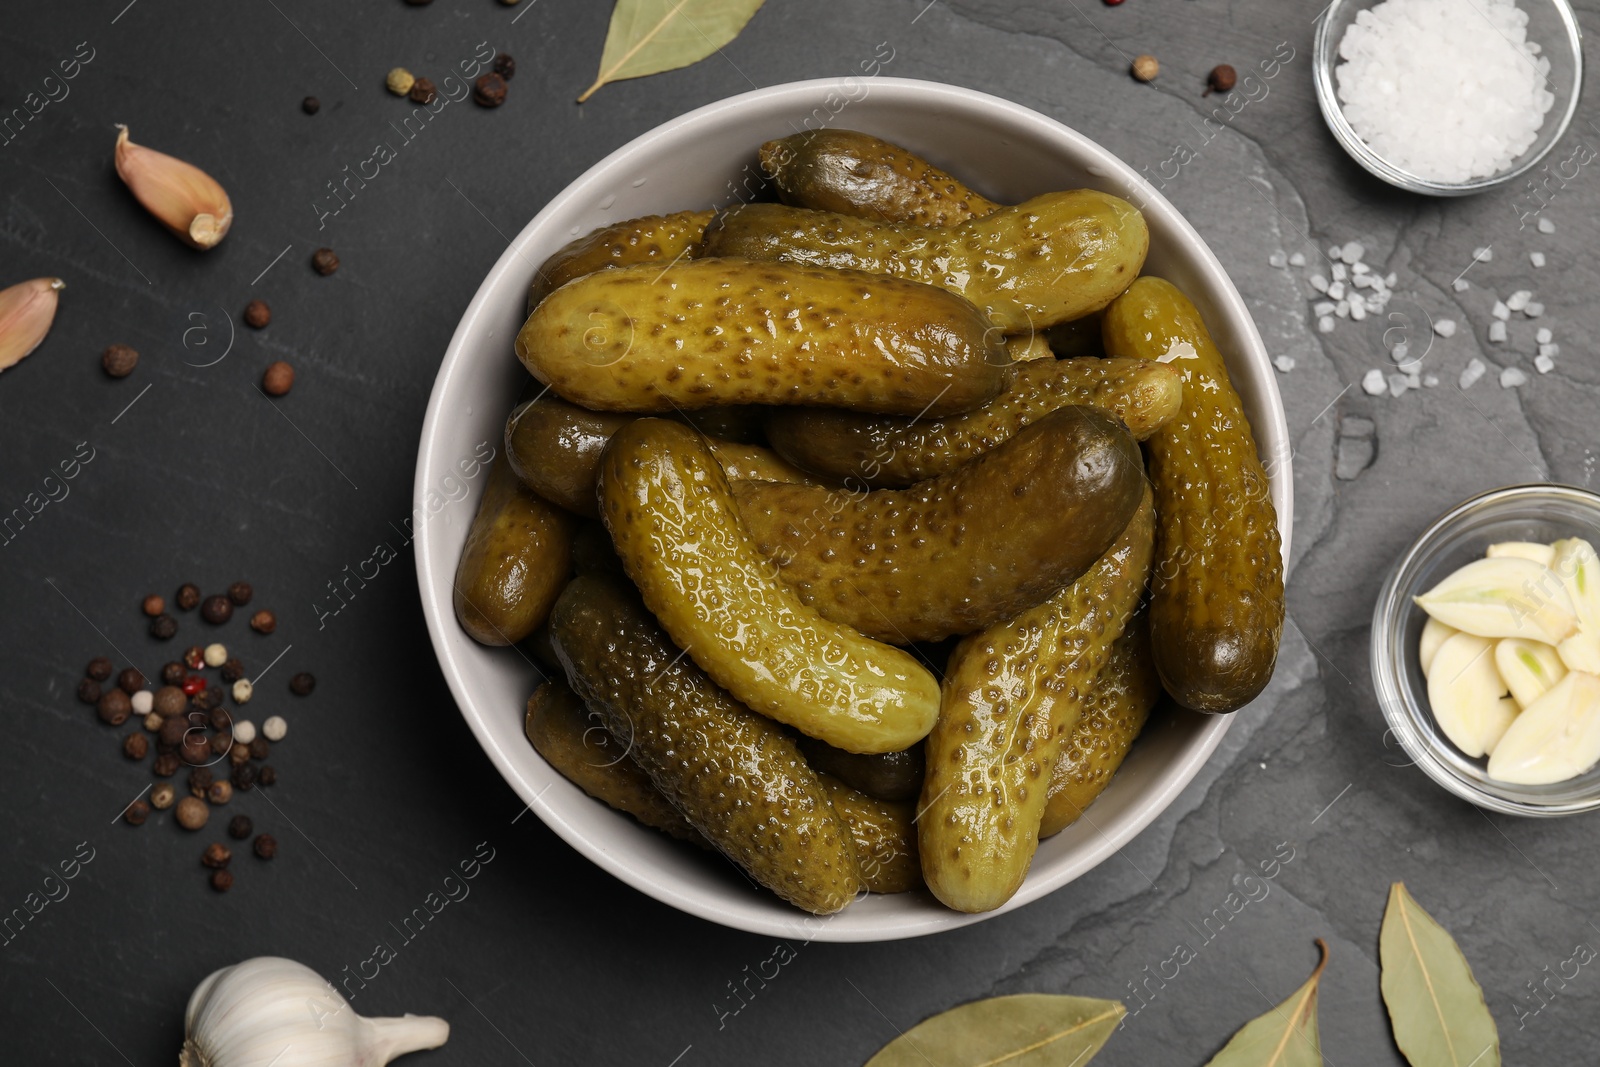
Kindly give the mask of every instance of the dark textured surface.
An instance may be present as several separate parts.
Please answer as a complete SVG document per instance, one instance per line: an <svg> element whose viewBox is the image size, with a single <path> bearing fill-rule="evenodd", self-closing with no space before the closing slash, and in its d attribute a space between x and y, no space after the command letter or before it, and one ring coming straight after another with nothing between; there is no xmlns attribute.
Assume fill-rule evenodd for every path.
<svg viewBox="0 0 1600 1067"><path fill-rule="evenodd" d="M1218 0L789 2L769 4L724 54L677 73L606 87L578 108L601 51L609 5L553 0L341 4L102 0L93 4L8 4L0 34L0 103L7 112L87 39L94 60L0 152L0 282L57 273L70 284L53 335L28 361L0 377L0 509L18 507L86 439L95 457L0 553L1 693L9 727L0 767L8 814L0 859L0 907L10 912L85 841L95 859L0 952L7 1063L170 1063L189 989L212 968L258 953L288 954L335 978L365 968L380 941L396 953L353 1001L363 1013L439 1012L453 1023L452 1042L420 1063L853 1064L926 1015L991 992L1057 991L1125 998L1185 941L1200 950L1127 1024L1097 1063L1199 1065L1244 1021L1288 994L1315 964L1314 935L1332 943L1321 1021L1330 1064L1397 1064L1376 984L1376 934L1389 881L1400 878L1458 938L1487 993L1511 1064L1592 1060L1599 979L1586 966L1541 1010L1526 988L1595 940L1593 817L1532 823L1485 815L1447 797L1387 747L1368 672L1367 623L1383 572L1428 519L1471 492L1532 477L1591 484L1595 467L1597 180L1584 169L1550 205L1556 235L1518 229L1517 189L1460 202L1422 201L1381 187L1343 157L1317 118L1308 69L1314 4ZM880 946L794 945L791 951L681 915L611 880L528 816L471 739L433 665L404 539L418 429L439 356L480 278L536 208L601 155L680 111L762 84L851 73L885 40L894 48L884 73L956 82L1011 98L1071 124L1153 174L1181 142L1192 158L1164 188L1228 264L1272 349L1299 361L1281 380L1295 444L1297 508L1286 642L1277 678L1182 797L1120 856L1039 904L945 936ZM166 814L135 830L114 820L149 778L72 693L84 661L99 652L154 670L165 658L144 634L138 599L192 579L210 592L242 576L281 617L275 636L251 635L237 617L225 636L256 669L287 649L252 707L291 715L278 787L233 802L282 843L271 866L241 856L236 887L220 898L205 887L199 852L218 833L182 834ZM1464 328L1429 354L1445 384L1393 400L1344 389L1384 360L1379 319L1321 336L1308 327L1303 272L1271 269L1267 255L1353 239L1400 279L1394 309L1456 318ZM319 231L317 198L370 154L403 111L381 82L396 63L435 78L486 42L518 57L508 103L496 112L452 103ZM200 163L228 187L239 219L224 244L204 256L185 249L135 207L110 168L116 121L144 142ZM1452 385L1471 354L1529 367L1531 324L1517 320L1510 347L1482 344L1492 294L1534 287L1565 354L1520 390ZM1219 61L1253 68L1287 41L1296 57L1227 125L1201 127L1203 74ZM409 942L396 928L484 840L495 859ZM1294 859L1208 942L1203 920L1283 842ZM397 554L338 612L326 584L373 559L381 541ZM280 357L298 366L295 392L273 404L254 389L265 363ZM112 341L144 353L130 379L106 380L97 360ZM1123 74L1133 52L1160 56L1162 78L1142 87ZM236 324L249 298L272 303L273 325L259 334ZM1587 102L1556 157L1596 139ZM287 677L305 668L320 675L315 695L291 704ZM307 263L319 244L337 248L344 267L323 279ZM1449 283L1485 245L1496 249L1460 294ZM187 615L176 646L201 628Z"/></svg>

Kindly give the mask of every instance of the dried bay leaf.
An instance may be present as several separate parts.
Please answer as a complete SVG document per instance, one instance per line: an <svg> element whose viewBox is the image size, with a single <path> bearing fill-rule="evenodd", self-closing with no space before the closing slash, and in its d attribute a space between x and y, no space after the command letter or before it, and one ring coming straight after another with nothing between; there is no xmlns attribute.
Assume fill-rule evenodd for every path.
<svg viewBox="0 0 1600 1067"><path fill-rule="evenodd" d="M1401 882L1393 883L1380 932L1381 991L1390 1016L1395 1042L1412 1067L1501 1067L1497 1029L1468 963L1449 933L1420 907Z"/></svg>
<svg viewBox="0 0 1600 1067"><path fill-rule="evenodd" d="M972 1002L931 1017L888 1044L869 1061L865 1067L926 1067L931 1062L943 1067L1083 1067L1100 1049L1126 1014L1121 1002L1061 995L1021 994Z"/></svg>
<svg viewBox="0 0 1600 1067"><path fill-rule="evenodd" d="M1318 1026L1317 996L1320 979L1328 960L1328 947L1322 939L1316 940L1322 958L1309 978L1291 997L1269 1012L1247 1023L1209 1063L1206 1067L1322 1067Z"/></svg>
<svg viewBox="0 0 1600 1067"><path fill-rule="evenodd" d="M577 100L581 103L608 82L639 77L684 67L705 58L736 38L764 0L617 0L612 15L598 74L594 83Z"/></svg>

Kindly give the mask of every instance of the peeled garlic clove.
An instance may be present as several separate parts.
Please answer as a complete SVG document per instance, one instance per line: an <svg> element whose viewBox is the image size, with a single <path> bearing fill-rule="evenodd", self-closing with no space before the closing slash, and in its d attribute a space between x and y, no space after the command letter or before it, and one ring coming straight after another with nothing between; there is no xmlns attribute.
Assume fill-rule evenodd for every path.
<svg viewBox="0 0 1600 1067"><path fill-rule="evenodd" d="M1423 627L1419 643L1419 658L1424 677L1429 673L1431 664L1438 649L1448 638L1459 632L1458 630L1430 617Z"/></svg>
<svg viewBox="0 0 1600 1067"><path fill-rule="evenodd" d="M1557 645L1577 628L1577 615L1560 575L1534 561L1513 557L1477 559L1454 572L1414 601L1433 618L1464 632L1487 638L1523 638Z"/></svg>
<svg viewBox="0 0 1600 1067"><path fill-rule="evenodd" d="M1600 637L1594 633L1582 631L1581 627L1579 632L1564 640L1557 647L1558 655L1565 666L1570 670L1583 671L1594 674L1600 674Z"/></svg>
<svg viewBox="0 0 1600 1067"><path fill-rule="evenodd" d="M1514 638L1500 640L1495 647L1495 662L1499 675L1509 689L1513 698L1520 707L1527 708L1557 684L1566 674L1568 669L1554 647L1543 643Z"/></svg>
<svg viewBox="0 0 1600 1067"><path fill-rule="evenodd" d="M1488 558L1502 558L1506 557L1527 559L1543 566L1550 566L1554 553L1554 548L1549 545L1532 542L1501 542L1489 546L1485 553Z"/></svg>
<svg viewBox="0 0 1600 1067"><path fill-rule="evenodd" d="M66 287L60 278L37 278L0 290L0 371L5 370L27 356L43 341L51 326L57 310L60 291Z"/></svg>
<svg viewBox="0 0 1600 1067"><path fill-rule="evenodd" d="M1581 629L1600 635L1600 560L1590 542L1580 538L1570 538L1556 542L1552 547L1552 560L1550 567L1561 579L1574 607Z"/></svg>
<svg viewBox="0 0 1600 1067"><path fill-rule="evenodd" d="M161 152L132 143L126 125L120 125L115 151L115 165L119 175L142 205L181 239L197 249L209 249L221 241L230 228L233 217L230 200L220 184L199 168Z"/></svg>
<svg viewBox="0 0 1600 1067"><path fill-rule="evenodd" d="M1479 757L1492 750L1517 714L1516 704L1505 694L1505 687L1495 664L1493 641L1467 633L1458 633L1445 641L1436 652L1428 678L1428 698L1436 721L1449 740L1467 756Z"/></svg>
<svg viewBox="0 0 1600 1067"><path fill-rule="evenodd" d="M1496 747L1488 763L1489 776L1513 784L1538 785L1564 781L1588 771L1600 758L1600 677L1575 670L1517 717Z"/></svg>

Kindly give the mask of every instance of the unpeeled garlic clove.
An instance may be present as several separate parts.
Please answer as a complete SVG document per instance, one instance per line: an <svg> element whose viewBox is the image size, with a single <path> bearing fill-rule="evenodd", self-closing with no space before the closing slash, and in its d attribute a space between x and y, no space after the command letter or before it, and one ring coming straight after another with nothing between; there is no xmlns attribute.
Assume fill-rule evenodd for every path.
<svg viewBox="0 0 1600 1067"><path fill-rule="evenodd" d="M1465 632L1452 635L1436 650L1428 677L1428 698L1435 719L1447 738L1467 756L1480 757L1493 750L1517 714L1516 704L1504 694L1505 688L1495 663L1493 641Z"/></svg>
<svg viewBox="0 0 1600 1067"><path fill-rule="evenodd" d="M60 278L37 278L0 290L0 372L9 368L30 354L44 339L50 329L58 307L60 291L66 287Z"/></svg>
<svg viewBox="0 0 1600 1067"><path fill-rule="evenodd" d="M1546 644L1517 638L1501 639L1496 645L1494 654L1497 670L1517 704L1524 709L1535 702L1558 683L1566 674L1568 669L1554 647Z"/></svg>
<svg viewBox="0 0 1600 1067"><path fill-rule="evenodd" d="M1508 557L1484 558L1461 567L1414 601L1431 617L1467 633L1486 638L1524 638L1556 645L1574 632L1579 624L1575 609L1561 577L1550 569L1526 558Z"/></svg>
<svg viewBox="0 0 1600 1067"><path fill-rule="evenodd" d="M233 219L231 203L226 193L217 181L194 165L157 151L131 142L127 125L120 125L115 151L115 165L119 175L143 206L180 238L193 247L203 250L213 247L227 234Z"/></svg>
<svg viewBox="0 0 1600 1067"><path fill-rule="evenodd" d="M1488 558L1523 558L1547 567L1551 564L1555 549L1550 545L1533 542L1501 542L1489 546L1485 553Z"/></svg>
<svg viewBox="0 0 1600 1067"><path fill-rule="evenodd" d="M1439 647L1450 637L1459 632L1454 628L1430 617L1425 624L1421 633L1419 643L1419 658L1424 677L1429 673L1432 661Z"/></svg>
<svg viewBox="0 0 1600 1067"><path fill-rule="evenodd" d="M1538 785L1564 781L1588 771L1600 758L1600 677L1581 671L1573 671L1515 719L1490 757L1487 770L1490 777L1513 784Z"/></svg>

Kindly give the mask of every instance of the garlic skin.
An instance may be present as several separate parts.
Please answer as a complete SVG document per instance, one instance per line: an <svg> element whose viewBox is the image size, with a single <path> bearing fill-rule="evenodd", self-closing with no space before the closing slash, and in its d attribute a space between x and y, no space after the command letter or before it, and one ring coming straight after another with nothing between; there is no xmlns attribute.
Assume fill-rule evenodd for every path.
<svg viewBox="0 0 1600 1067"><path fill-rule="evenodd" d="M227 234L233 220L231 202L219 183L199 168L176 158L131 142L127 125L118 124L119 133L115 148L115 164L118 174L142 205L184 242L200 250L211 249Z"/></svg>
<svg viewBox="0 0 1600 1067"><path fill-rule="evenodd" d="M5 370L30 354L44 339L51 327L59 302L59 292L66 287L62 279L44 277L16 284L0 291L0 372Z"/></svg>
<svg viewBox="0 0 1600 1067"><path fill-rule="evenodd" d="M214 972L196 986L186 1010L184 1043L178 1067L379 1067L406 1053L443 1046L449 1035L449 1024L439 1017L406 1015L398 1018L363 1018L318 972L289 959L260 956Z"/></svg>

